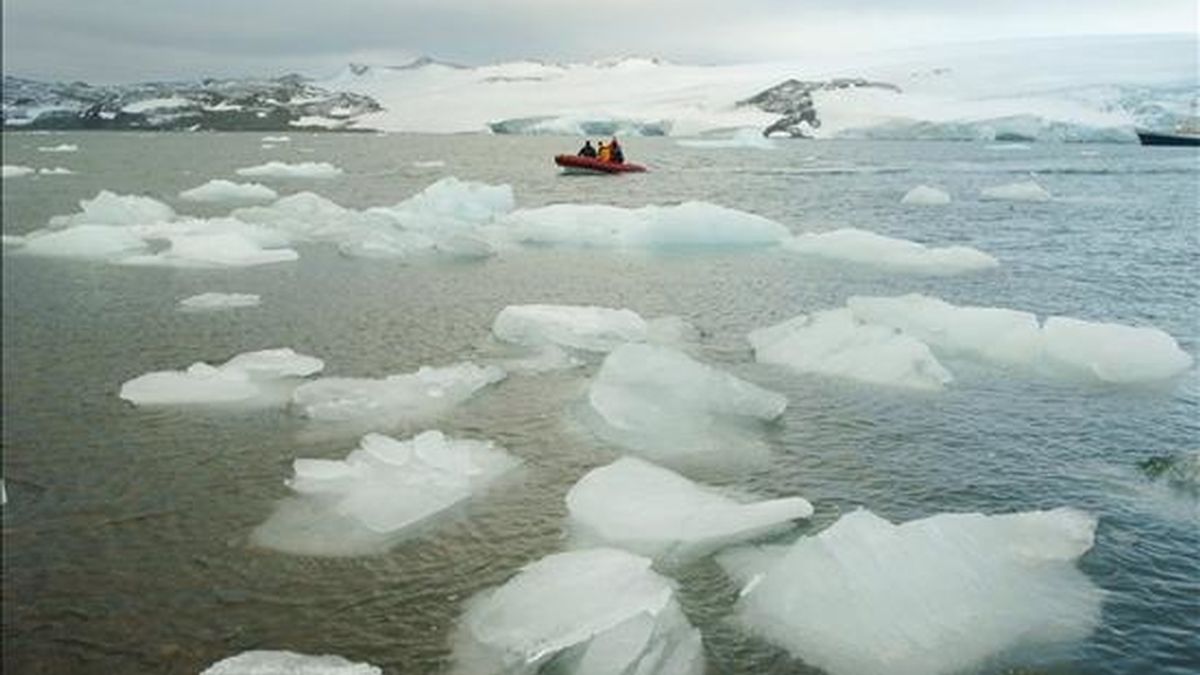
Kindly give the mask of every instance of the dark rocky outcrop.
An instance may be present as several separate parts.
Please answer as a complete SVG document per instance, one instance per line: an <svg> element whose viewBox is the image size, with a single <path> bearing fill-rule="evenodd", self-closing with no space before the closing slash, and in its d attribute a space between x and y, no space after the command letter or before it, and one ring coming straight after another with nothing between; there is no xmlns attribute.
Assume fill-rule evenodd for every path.
<svg viewBox="0 0 1200 675"><path fill-rule="evenodd" d="M739 102L737 106L752 106L764 111L781 115L779 119L763 130L763 136L769 136L776 133L785 133L793 137L811 137L810 131L820 127L821 121L812 99L812 92L820 90L831 90L864 87L880 88L900 92L899 87L888 83L871 81L860 78L836 78L831 80L809 81L790 79Z"/></svg>

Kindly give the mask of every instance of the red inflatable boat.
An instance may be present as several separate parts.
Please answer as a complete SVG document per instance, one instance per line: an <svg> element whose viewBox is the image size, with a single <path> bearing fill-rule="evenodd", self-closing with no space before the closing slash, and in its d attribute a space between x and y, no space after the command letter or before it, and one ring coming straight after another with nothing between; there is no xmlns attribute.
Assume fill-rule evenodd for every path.
<svg viewBox="0 0 1200 675"><path fill-rule="evenodd" d="M557 165L563 168L564 173L579 174L641 172L647 171L644 166L627 162L619 163L602 161L598 159L574 155L561 154L556 156L554 160Z"/></svg>

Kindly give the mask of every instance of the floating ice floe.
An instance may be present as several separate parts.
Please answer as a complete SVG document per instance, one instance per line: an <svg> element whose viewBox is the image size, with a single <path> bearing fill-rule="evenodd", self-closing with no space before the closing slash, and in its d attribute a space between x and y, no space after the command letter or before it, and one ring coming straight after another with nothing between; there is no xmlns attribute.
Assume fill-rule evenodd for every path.
<svg viewBox="0 0 1200 675"><path fill-rule="evenodd" d="M1025 181L999 186L984 188L981 192L981 196L987 200L1017 201L1032 202L1047 202L1052 199L1051 194L1034 181Z"/></svg>
<svg viewBox="0 0 1200 675"><path fill-rule="evenodd" d="M64 167L55 167L51 168L42 168L38 169L38 175L71 175L75 173L71 170Z"/></svg>
<svg viewBox="0 0 1200 675"><path fill-rule="evenodd" d="M277 161L272 161L264 164L236 169L238 175L250 177L295 178L328 179L334 178L342 174L343 170L327 162L302 162L294 164L290 164Z"/></svg>
<svg viewBox="0 0 1200 675"><path fill-rule="evenodd" d="M415 372L392 375L381 379L359 378L323 378L301 386L292 394L292 404L301 415L317 421L392 425L413 423L435 418L468 399L481 389L505 378L506 372L494 366L479 366L469 361L439 368L423 367Z"/></svg>
<svg viewBox="0 0 1200 675"><path fill-rule="evenodd" d="M918 185L905 194L901 200L901 204L926 205L941 205L948 204L952 201L950 195L945 191L925 185Z"/></svg>
<svg viewBox="0 0 1200 675"><path fill-rule="evenodd" d="M548 305L535 304L531 305L509 305L496 316L492 329L494 335L504 341L528 347L539 348L551 345L594 352L609 352L621 344L646 341L648 334L647 322L632 310L590 306Z"/></svg>
<svg viewBox="0 0 1200 675"><path fill-rule="evenodd" d="M992 268L999 264L995 258L974 248L963 246L932 248L916 242L888 237L853 228L845 228L823 233L799 235L784 242L784 248L792 252L834 260L846 261L898 271L921 274L950 275Z"/></svg>
<svg viewBox="0 0 1200 675"><path fill-rule="evenodd" d="M633 209L602 205L564 204L515 211L500 221L498 230L506 237L521 243L532 244L614 248L639 248L714 246L755 246L774 245L790 235L786 227L772 220L750 213L702 202L686 202L675 206L649 206Z"/></svg>
<svg viewBox="0 0 1200 675"><path fill-rule="evenodd" d="M223 405L257 407L280 405L286 402L290 393L303 378L323 370L324 362L317 358L298 354L288 347L239 354L220 366L214 366L201 362L194 363L184 371L154 371L125 382L120 388L119 397L139 406L190 405Z"/></svg>
<svg viewBox="0 0 1200 675"><path fill-rule="evenodd" d="M732 136L724 138L687 139L675 141L678 145L691 148L716 149L749 148L754 149L775 149L776 145L772 140L764 136L760 130L756 128L738 129Z"/></svg>
<svg viewBox="0 0 1200 675"><path fill-rule="evenodd" d="M797 497L742 503L673 472L638 459L627 457L589 472L572 487L566 497L571 531L578 544L613 546L654 558L676 563L699 557L725 546L786 528L793 520L810 517L814 510L807 500Z"/></svg>
<svg viewBox="0 0 1200 675"><path fill-rule="evenodd" d="M291 141L290 137L285 135L286 136L265 136L260 139L262 143L286 143Z"/></svg>
<svg viewBox="0 0 1200 675"><path fill-rule="evenodd" d="M35 173L35 169L26 166L16 165L2 165L0 168L0 178L6 179L29 175Z"/></svg>
<svg viewBox="0 0 1200 675"><path fill-rule="evenodd" d="M257 241L240 233L225 232L208 234L182 234L167 237L168 247L158 253L132 256L122 259L121 264L136 266L152 266L198 268L244 267L295 261L299 258L298 252L290 248L264 248Z"/></svg>
<svg viewBox="0 0 1200 675"><path fill-rule="evenodd" d="M106 225L76 225L59 230L39 230L22 237L19 250L22 254L39 256L101 260L117 260L147 250L148 243L125 227Z"/></svg>
<svg viewBox="0 0 1200 675"><path fill-rule="evenodd" d="M317 656L277 650L252 650L226 658L211 665L200 673L203 675L383 675L380 668L367 663L357 663L335 655L321 655Z"/></svg>
<svg viewBox="0 0 1200 675"><path fill-rule="evenodd" d="M765 457L766 448L756 437L754 423L777 419L787 406L786 398L694 360L675 349L642 344L624 344L609 354L589 389L588 395L594 431L603 438L663 464L679 469L713 469L759 461Z"/></svg>
<svg viewBox="0 0 1200 675"><path fill-rule="evenodd" d="M773 547L763 552L719 557L733 576L747 582L735 609L739 620L752 631L832 675L938 675L972 670L991 657L1026 646L1079 640L1087 636L1099 622L1103 594L1073 563L1093 546L1096 518L1071 508L1001 515L945 514L895 525L863 509L844 516L819 535L802 538L791 547Z"/></svg>
<svg viewBox="0 0 1200 675"><path fill-rule="evenodd" d="M257 306L261 300L261 296L253 294L208 292L191 296L180 301L180 310L197 312L210 311Z"/></svg>
<svg viewBox="0 0 1200 675"><path fill-rule="evenodd" d="M181 192L179 196L185 200L202 202L243 201L274 201L279 197L275 191L258 183L242 184L220 179L215 179L195 188Z"/></svg>
<svg viewBox="0 0 1200 675"><path fill-rule="evenodd" d="M447 162L440 160L420 160L412 162L412 166L416 168L440 168L445 166Z"/></svg>
<svg viewBox="0 0 1200 675"><path fill-rule="evenodd" d="M516 467L519 461L489 441L450 439L438 431L427 431L405 442L380 434L367 434L345 460L298 459L293 462L294 475L287 483L298 496L282 502L274 514L254 531L251 539L259 545L294 554L346 556L381 553L427 524L435 517L468 500L500 476Z"/></svg>
<svg viewBox="0 0 1200 675"><path fill-rule="evenodd" d="M700 632L691 626L676 600L672 582L651 570L651 560L619 550L600 548L549 555L529 565L501 587L482 592L471 599L455 633L454 648L455 671L468 675L492 674L533 675L553 661L555 672L578 674L644 674L701 675L705 668Z"/></svg>
<svg viewBox="0 0 1200 675"><path fill-rule="evenodd" d="M1065 317L1050 317L1039 327L1037 316L1030 313L1000 308L956 306L936 298L915 294L895 297L851 297L846 304L857 319L878 325L889 326L926 343L936 351L950 357L968 358L1007 367L1016 367L1045 374L1118 384L1135 384L1166 380L1192 367L1193 358L1181 349L1171 336L1156 328L1092 322Z"/></svg>
<svg viewBox="0 0 1200 675"><path fill-rule="evenodd" d="M796 371L847 378L877 384L928 390L939 390L953 377L936 359L927 345L888 326L865 323L859 320L847 309L835 309L798 316L773 326L752 331L748 337L758 362L782 365Z"/></svg>
<svg viewBox="0 0 1200 675"><path fill-rule="evenodd" d="M37 151L48 153L70 153L78 151L78 146L73 144L62 144L55 146L39 146Z"/></svg>

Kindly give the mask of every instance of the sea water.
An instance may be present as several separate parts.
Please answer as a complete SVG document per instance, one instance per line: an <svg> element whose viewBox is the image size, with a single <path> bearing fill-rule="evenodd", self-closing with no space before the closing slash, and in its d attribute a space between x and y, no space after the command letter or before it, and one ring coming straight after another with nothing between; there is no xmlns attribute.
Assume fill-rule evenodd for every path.
<svg viewBox="0 0 1200 675"><path fill-rule="evenodd" d="M444 176L513 186L519 208L566 202L635 207L699 199L773 218L797 233L853 227L939 246L971 245L1000 259L999 268L953 277L911 276L800 257L778 248L627 251L527 247L475 262L347 259L328 245L299 245L300 261L224 271L149 269L5 254L3 262L3 470L8 501L3 508L3 664L5 673L193 673L226 656L255 648L338 654L398 673L442 671L451 665L450 637L471 594L510 579L521 566L565 548L566 491L588 471L621 455L575 419L600 361L575 370L510 378L435 423L448 436L493 440L523 462L516 482L476 498L463 512L382 555L338 558L293 556L254 546L249 535L290 492L284 483L296 457L342 459L359 441L277 408L243 412L135 408L116 396L121 383L147 372L224 361L239 353L280 346L322 358L328 375L372 378L493 355L490 327L499 310L510 304L553 303L629 308L646 317L681 315L700 332L696 358L787 396L790 406L763 434L771 454L767 464L707 478L707 482L768 497L803 496L816 512L777 542L820 531L859 505L895 523L945 512L1001 513L1070 506L1099 516L1096 544L1079 566L1106 594L1100 626L1084 641L981 664L986 673L1019 664L1035 672L1190 673L1200 666L1200 508L1195 490L1154 482L1138 464L1197 450L1200 388L1196 369L1163 386L1128 388L1078 384L953 361L955 381L940 392L916 393L791 372L755 362L745 335L801 313L842 306L851 295L922 293L949 301L1161 328L1194 357L1200 347L1200 157L1195 150L1116 145L778 141L775 148L687 148L669 139L625 139L627 158L650 166L645 175L561 177L549 158L575 149L583 139L550 137L292 134L290 142L264 148L258 134L4 134L4 164L70 168L72 175L22 175L3 182L3 234L32 232L103 190L155 197L187 215L227 216L231 205L187 202L178 193L266 162L329 162L345 172L331 179L259 179L283 196L307 189L353 209L395 204ZM817 672L781 650L746 634L731 619L738 588L709 556L672 571L687 618L701 630L710 673ZM204 292L257 293L260 306L209 313L179 312L179 300ZM985 200L983 189L1030 181L1049 192L1050 201ZM918 184L947 192L948 205L900 204ZM61 143L79 147L50 161L36 147Z"/></svg>

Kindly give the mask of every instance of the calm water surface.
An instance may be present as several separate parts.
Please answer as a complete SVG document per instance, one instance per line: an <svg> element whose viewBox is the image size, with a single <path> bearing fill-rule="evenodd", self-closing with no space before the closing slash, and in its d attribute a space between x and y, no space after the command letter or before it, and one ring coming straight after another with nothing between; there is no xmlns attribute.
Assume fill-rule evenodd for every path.
<svg viewBox="0 0 1200 675"><path fill-rule="evenodd" d="M520 207L567 201L633 206L701 199L775 218L797 232L852 226L931 243L973 245L1002 259L996 271L951 278L908 277L803 260L779 251L678 251L653 254L533 249L472 263L410 264L341 258L328 246L303 247L298 263L230 271L144 269L7 256L3 260L3 456L9 503L3 509L3 668L5 673L193 673L221 658L253 647L339 654L399 673L438 672L450 666L448 639L466 597L509 578L521 565L563 548L564 493L582 474L620 454L580 430L569 414L597 363L580 372L508 379L438 423L450 435L493 439L525 461L517 485L473 500L464 515L381 556L341 559L290 556L249 546L248 533L272 512L296 457L343 458L358 439L318 433L284 410L225 414L133 408L115 396L121 382L149 371L224 360L240 352L284 345L326 359L326 374L373 377L501 353L489 339L490 321L507 304L543 302L628 307L646 316L681 315L702 330L701 358L790 397L783 422L768 431L772 463L749 474L714 476L711 481L772 496L803 495L816 505L815 518L785 538L818 531L860 504L896 522L951 511L1006 512L1069 505L1100 516L1096 547L1080 561L1089 578L1108 592L1102 623L1086 642L982 665L982 671L1081 673L1191 673L1200 670L1200 510L1195 496L1148 481L1136 468L1142 459L1197 449L1200 387L1196 369L1168 386L1142 389L1079 386L950 361L956 382L940 394L922 394L789 374L754 363L744 334L799 313L838 306L850 295L922 292L955 302L1161 327L1194 356L1200 343L1200 155L1192 149L1065 145L1001 146L963 143L783 142L776 151L686 149L667 139L629 139L627 155L654 168L645 175L597 178L559 177L548 157L575 148L577 139L473 136L292 135L292 143L264 150L257 134L90 134L3 136L3 163L73 169L75 175L13 178L3 183L3 232L32 231L102 190L153 196L188 214L223 215L229 207L188 205L177 193L266 160L333 162L347 172L333 181L269 181L282 195L310 189L351 208L395 204L444 175L513 185ZM809 673L803 663L738 631L728 619L738 588L708 558L674 571L689 618L703 631L710 673ZM258 292L262 307L220 313L180 314L178 300L204 291ZM1032 177L1056 197L1047 204L982 202L979 189ZM939 185L956 199L942 208L902 207L900 197L917 184ZM77 143L78 153L40 154L37 146Z"/></svg>

